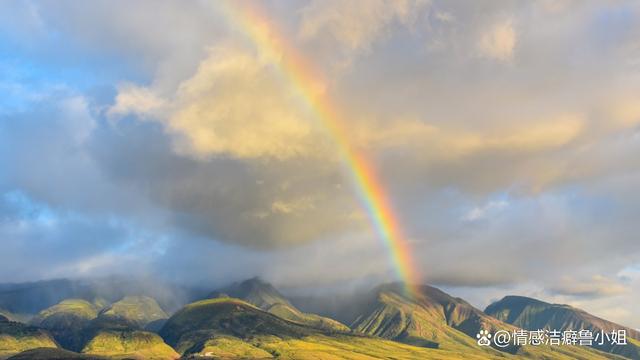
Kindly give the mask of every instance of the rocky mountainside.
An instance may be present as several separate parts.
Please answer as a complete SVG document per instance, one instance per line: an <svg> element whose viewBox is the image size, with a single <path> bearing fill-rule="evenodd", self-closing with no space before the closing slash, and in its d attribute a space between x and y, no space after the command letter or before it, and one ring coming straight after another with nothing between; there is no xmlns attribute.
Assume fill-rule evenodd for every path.
<svg viewBox="0 0 640 360"><path fill-rule="evenodd" d="M529 330L545 329L562 331L569 330L590 330L594 336L599 333L599 336L610 336L605 334L609 334L624 330L627 338L627 345L612 345L612 341L606 341L601 345L597 341L593 343L593 347L603 351L621 355L635 359L640 359L640 332L595 316L585 311L568 305L558 304L552 304L535 299L519 296L507 296L502 299L490 305L485 309L485 313L495 318L518 327Z"/></svg>

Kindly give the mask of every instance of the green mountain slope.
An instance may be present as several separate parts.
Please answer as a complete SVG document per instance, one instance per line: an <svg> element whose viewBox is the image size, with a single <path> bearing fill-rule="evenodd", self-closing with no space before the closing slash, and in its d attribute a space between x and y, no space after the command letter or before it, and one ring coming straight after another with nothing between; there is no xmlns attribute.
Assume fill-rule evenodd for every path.
<svg viewBox="0 0 640 360"><path fill-rule="evenodd" d="M227 297L231 297L241 299L263 310L271 313L288 320L316 328L340 332L346 332L350 330L347 326L335 320L317 315L302 312L293 305L277 290L271 285L257 278L253 278L215 291L210 294L208 298Z"/></svg>
<svg viewBox="0 0 640 360"><path fill-rule="evenodd" d="M163 341L161 337L154 333L146 331L140 330L136 323L132 323L128 318L121 317L100 316L90 322L89 326L85 329L83 339L84 345L81 352L84 354L103 356L118 359L175 359L179 357L177 353Z"/></svg>
<svg viewBox="0 0 640 360"><path fill-rule="evenodd" d="M122 319L141 328L144 328L151 323L164 320L169 317L153 298L145 296L127 296L102 310L99 315L100 318L117 319Z"/></svg>
<svg viewBox="0 0 640 360"><path fill-rule="evenodd" d="M179 352L187 356L214 356L220 358L270 358L275 357L283 359L375 359L392 357L399 359L419 359L430 358L451 359L462 358L462 354L416 347L385 340L366 337L337 334L291 322L264 311L242 300L229 298L216 298L189 304L170 318L160 332L161 336ZM479 355L470 350L466 358L486 358L486 355Z"/></svg>
<svg viewBox="0 0 640 360"><path fill-rule="evenodd" d="M461 299L452 297L438 289L428 286L420 286L421 297L417 299L410 298L404 294L404 288L399 284L388 284L376 288L372 293L372 297L367 306L364 305L362 314L358 316L352 326L354 330L367 334L425 347L429 347L458 352L486 351L488 356L496 356L496 350L486 347L479 347L475 336L481 328L493 332L500 330L513 331L517 328L485 314ZM540 359L574 358L591 359L611 357L606 354L587 348L578 347L524 346L512 346L499 350L522 357Z"/></svg>
<svg viewBox="0 0 640 360"><path fill-rule="evenodd" d="M228 359L253 358L304 359L500 359L520 358L543 359L622 359L617 356L586 347L566 346L513 346L505 351L477 345L476 335L479 329L515 331L516 325L508 324L477 309L461 299L452 297L436 288L422 285L418 299L404 295L404 287L399 284L380 285L366 296L358 296L353 302L345 301L347 308L339 312L352 319L353 330L327 318L302 312L272 286L257 279L252 279L212 293L216 297L186 305L170 318L153 298L141 296L126 297L110 305L104 300L90 302L75 298L64 300L42 311L32 319L31 326L11 321L0 314L0 360L12 355L18 358L52 358L175 359L183 355L187 358L207 357ZM535 311L524 311L511 303L508 310L495 315L514 322L534 319ZM577 326L588 320L604 328L608 322L581 314L579 319L564 317L564 322ZM144 330L166 320L158 334ZM608 350L634 358L625 348ZM246 300L228 297L230 293ZM528 315L515 316L519 311ZM537 307L546 304L534 303Z"/></svg>
<svg viewBox="0 0 640 360"><path fill-rule="evenodd" d="M170 347L156 334L150 332L135 330L102 330L94 335L87 343L82 350L83 354L107 356L110 358L127 359L176 359L180 356Z"/></svg>
<svg viewBox="0 0 640 360"><path fill-rule="evenodd" d="M503 324L495 319L486 315L461 299L454 298L435 288L427 286L421 287L422 299L413 299L405 296L403 287L399 284L388 284L376 288L372 294L372 299L352 325L353 329L362 333L428 347L440 348L477 347L475 336L480 329L494 331L499 329L514 330L513 326Z"/></svg>
<svg viewBox="0 0 640 360"><path fill-rule="evenodd" d="M38 315L31 320L31 324L48 330L63 348L75 351L81 351L83 344L83 331L88 325L90 321L97 317L98 313L97 307L93 304L85 300L77 299L68 299L40 312Z"/></svg>
<svg viewBox="0 0 640 360"><path fill-rule="evenodd" d="M263 311L252 305L239 299L227 298L216 298L189 304L180 310L166 322L160 333L167 343L175 348L180 352L184 352L200 341L202 336L206 338L217 335L227 335L237 337L246 337L263 335L293 337L302 337L319 332L314 329L297 324L280 318L270 313Z"/></svg>
<svg viewBox="0 0 640 360"><path fill-rule="evenodd" d="M608 334L612 331L626 330L628 345L613 345L606 343L602 345L594 344L594 347L600 350L622 355L629 358L640 359L640 332L597 317L586 312L568 305L552 304L535 299L519 296L508 296L490 305L485 309L485 313L500 320L528 330L546 329L563 331L568 330L581 330L586 329L590 330L595 334L603 331Z"/></svg>
<svg viewBox="0 0 640 360"><path fill-rule="evenodd" d="M8 357L26 350L43 347L52 348L57 348L58 346L51 335L44 330L31 326L20 323L9 321L5 316L0 316L0 358Z"/></svg>
<svg viewBox="0 0 640 360"><path fill-rule="evenodd" d="M419 347L375 337L333 333L291 322L277 317L239 299L225 298L217 298L189 304L170 318L160 332L166 342L187 358L198 358L204 356L228 359L265 358L292 359L464 359L494 359L517 358L513 355L479 347L451 347L447 349L438 349ZM550 359L605 359L594 351L569 348L556 349L558 350L536 349L521 354L529 358Z"/></svg>

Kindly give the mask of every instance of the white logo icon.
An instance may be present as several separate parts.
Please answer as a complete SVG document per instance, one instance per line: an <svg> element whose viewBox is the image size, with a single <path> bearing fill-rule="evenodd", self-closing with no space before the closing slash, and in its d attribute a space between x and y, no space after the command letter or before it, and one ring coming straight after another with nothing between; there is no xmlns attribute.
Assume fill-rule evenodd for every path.
<svg viewBox="0 0 640 360"><path fill-rule="evenodd" d="M490 340L492 336L491 333L490 334L488 330L483 330L482 328L476 336L477 340L478 338L477 344L480 346L488 346L492 345Z"/></svg>

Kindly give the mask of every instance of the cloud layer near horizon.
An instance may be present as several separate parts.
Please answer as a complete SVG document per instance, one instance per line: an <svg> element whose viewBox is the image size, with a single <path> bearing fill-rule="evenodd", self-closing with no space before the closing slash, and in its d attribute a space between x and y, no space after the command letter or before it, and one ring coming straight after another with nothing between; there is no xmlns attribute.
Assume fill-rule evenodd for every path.
<svg viewBox="0 0 640 360"><path fill-rule="evenodd" d="M61 276L109 274L123 268L181 279L226 281L259 274L286 285L302 286L310 280L327 286L359 279L394 279L386 250L373 233L335 145L278 66L281 59L254 45L214 2L135 1L126 9L110 2L62 3L3 3L0 7L0 55L0 77L5 99L0 99L0 231L5 251L0 254L0 281L17 281ZM561 1L529 3L505 2L371 1L364 12L345 2L264 3L264 12L299 53L312 60L323 76L318 88L329 95L341 112L353 143L369 154L390 197L426 281L445 286L499 289L511 286L528 293L575 302L621 319L634 314L614 313L610 304L632 304L639 294L640 246L633 235L637 233L640 105L639 7L635 4Z"/></svg>

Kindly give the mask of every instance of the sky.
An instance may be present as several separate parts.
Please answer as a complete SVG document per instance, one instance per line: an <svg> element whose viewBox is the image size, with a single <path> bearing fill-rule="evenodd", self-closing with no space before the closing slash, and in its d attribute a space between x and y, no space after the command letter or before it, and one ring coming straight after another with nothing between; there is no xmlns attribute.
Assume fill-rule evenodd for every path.
<svg viewBox="0 0 640 360"><path fill-rule="evenodd" d="M267 50L248 37L246 28L228 9L255 8L291 49L315 69L314 88L338 109L351 144L367 155L387 195L422 280L482 307L510 293L574 305L627 326L640 327L640 314L635 307L640 299L640 159L640 4L632 1L366 1L305 0L226 3L214 1L0 1L0 283L67 277L144 274L184 283L226 283L258 275L282 287L328 289L398 280L388 251L369 221L336 145L282 70L285 54Z"/></svg>

